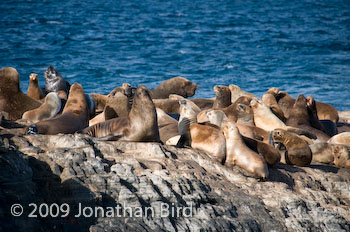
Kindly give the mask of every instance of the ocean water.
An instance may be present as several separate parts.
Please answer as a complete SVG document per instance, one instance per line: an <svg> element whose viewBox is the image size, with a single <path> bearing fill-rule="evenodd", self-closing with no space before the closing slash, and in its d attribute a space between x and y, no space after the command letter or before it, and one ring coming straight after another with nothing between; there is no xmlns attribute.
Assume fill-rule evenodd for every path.
<svg viewBox="0 0 350 232"><path fill-rule="evenodd" d="M19 71L21 78L21 90L26 93L30 72L39 73L40 85L44 85L43 73L49 65L53 65L68 82L82 84L87 93L106 93L126 81L133 85L144 84L150 88L154 88L162 81L175 76L182 76L200 85L195 97L214 97L213 86L217 84L235 84L259 97L271 87L277 87L290 93L295 97L299 94L312 95L319 101L330 103L339 110L350 110L350 0L323 1L269 1L201 0L157 1L153 0L133 1L107 1L28 0L24 1L2 0L0 4L0 67L12 66Z"/></svg>

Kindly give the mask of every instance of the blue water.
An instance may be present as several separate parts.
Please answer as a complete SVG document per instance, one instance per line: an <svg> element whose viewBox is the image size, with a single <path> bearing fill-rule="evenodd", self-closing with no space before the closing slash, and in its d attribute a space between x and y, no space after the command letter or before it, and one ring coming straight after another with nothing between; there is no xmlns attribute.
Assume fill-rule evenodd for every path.
<svg viewBox="0 0 350 232"><path fill-rule="evenodd" d="M179 75L199 84L195 97L214 97L212 89L215 84L234 84L261 97L264 92L271 87L278 87L289 92L295 97L300 93L314 96L316 100L330 103L340 110L350 110L350 1L256 1L210 0L164 1L147 0L139 1L69 1L65 0L47 1L38 0L28 1L1 0L0 5L0 67L13 66L20 72L22 90L26 93L29 73L34 72L39 74L40 84L44 85L43 72L51 64L71 83L78 82L82 84L86 92L107 93L121 83L128 82L133 85L144 84L150 88L154 88L163 80Z"/></svg>

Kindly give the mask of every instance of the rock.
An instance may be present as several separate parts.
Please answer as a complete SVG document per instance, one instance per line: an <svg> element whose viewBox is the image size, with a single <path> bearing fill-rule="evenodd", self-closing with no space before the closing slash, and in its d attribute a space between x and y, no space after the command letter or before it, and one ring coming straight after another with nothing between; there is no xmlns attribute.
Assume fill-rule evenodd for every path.
<svg viewBox="0 0 350 232"><path fill-rule="evenodd" d="M198 231L304 231L309 230L350 231L350 170L327 165L312 165L308 167L298 167L280 164L271 169L269 178L262 182L250 177L242 170L236 167L228 168L211 159L207 153L197 150L184 148L180 149L155 143L109 142L99 141L86 135L75 134L46 136L42 135L16 136L2 131L0 141L0 231L7 231L11 229L17 231L57 231ZM67 217L47 217L27 218L32 208L27 205L32 202L38 204L68 204L70 211ZM22 216L16 218L10 214L11 205L17 203L22 204L25 210ZM87 214L92 213L91 217L82 216L75 217L79 212L79 207L84 208Z"/></svg>

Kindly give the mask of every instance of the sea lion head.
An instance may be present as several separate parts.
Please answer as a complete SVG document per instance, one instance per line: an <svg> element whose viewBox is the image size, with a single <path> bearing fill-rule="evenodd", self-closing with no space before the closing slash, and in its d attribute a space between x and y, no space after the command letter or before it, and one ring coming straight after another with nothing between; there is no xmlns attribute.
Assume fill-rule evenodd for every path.
<svg viewBox="0 0 350 232"><path fill-rule="evenodd" d="M1 89L6 89L6 93L12 92L10 93L16 93L20 91L19 82L20 81L19 74L16 69L15 69L11 67L8 67L0 69L0 83Z"/></svg>
<svg viewBox="0 0 350 232"><path fill-rule="evenodd" d="M239 103L236 105L236 109L238 113L239 118L240 117L244 117L249 115L253 115L252 108L250 106L243 104Z"/></svg>
<svg viewBox="0 0 350 232"><path fill-rule="evenodd" d="M282 129L276 129L271 132L272 134L272 138L274 142L281 143L283 142L286 134L286 131Z"/></svg>
<svg viewBox="0 0 350 232"><path fill-rule="evenodd" d="M229 137L227 136L233 132L237 132L238 130L237 126L235 125L236 124L230 121L224 121L223 120L222 125L221 127L225 135L225 137Z"/></svg>
<svg viewBox="0 0 350 232"><path fill-rule="evenodd" d="M188 100L183 99L185 100L179 100L179 105L180 105L179 109L180 117L179 121L180 121L185 117L192 121L196 121L196 116L197 114L191 106L188 101Z"/></svg>
<svg viewBox="0 0 350 232"><path fill-rule="evenodd" d="M48 81L55 81L59 79L60 79L61 75L55 70L53 66L49 66L47 70L44 72L45 80Z"/></svg>
<svg viewBox="0 0 350 232"><path fill-rule="evenodd" d="M265 106L267 107L260 99L254 98L250 101L250 102L249 106L253 109L258 109Z"/></svg>
<svg viewBox="0 0 350 232"><path fill-rule="evenodd" d="M210 122L211 123L220 127L222 125L223 121L227 120L228 122L228 119L224 112L221 110L210 110L206 112L206 116L207 116Z"/></svg>
<svg viewBox="0 0 350 232"><path fill-rule="evenodd" d="M280 90L278 88L274 87L270 88L266 93L269 94L271 94L275 97L279 94Z"/></svg>
<svg viewBox="0 0 350 232"><path fill-rule="evenodd" d="M36 84L38 84L38 74L34 73L31 73L29 77L30 78L30 82L32 82Z"/></svg>
<svg viewBox="0 0 350 232"><path fill-rule="evenodd" d="M213 89L215 94L216 94L217 97L224 96L228 96L228 94L231 98L231 92L229 88L229 87L222 85L215 85Z"/></svg>
<svg viewBox="0 0 350 232"><path fill-rule="evenodd" d="M186 98L191 97L194 95L197 88L197 84L193 83L187 79L186 78L178 77L174 77L177 79L174 79L180 82L180 87L179 91L180 91L178 94Z"/></svg>

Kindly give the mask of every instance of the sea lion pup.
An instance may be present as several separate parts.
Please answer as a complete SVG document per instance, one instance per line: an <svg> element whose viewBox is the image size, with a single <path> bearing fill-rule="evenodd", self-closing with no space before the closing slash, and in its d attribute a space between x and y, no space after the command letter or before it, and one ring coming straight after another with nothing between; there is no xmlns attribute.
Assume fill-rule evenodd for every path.
<svg viewBox="0 0 350 232"><path fill-rule="evenodd" d="M0 111L8 112L8 116L7 120L16 120L21 118L24 112L37 108L41 105L41 102L35 100L23 93L20 89L19 83L20 79L17 70L11 67L8 67L0 69Z"/></svg>
<svg viewBox="0 0 350 232"><path fill-rule="evenodd" d="M307 166L311 163L312 159L312 153L310 148L306 142L296 134L288 132L288 131L281 129L276 129L271 132L272 144L279 143L283 144L286 149L285 156L284 158L281 158L281 162L287 161L286 162L286 164L301 166Z"/></svg>
<svg viewBox="0 0 350 232"><path fill-rule="evenodd" d="M249 93L243 90L238 86L236 85L231 84L230 83L229 88L231 92L231 102L234 103L239 97L244 96L252 98L258 98L253 94Z"/></svg>
<svg viewBox="0 0 350 232"><path fill-rule="evenodd" d="M231 100L231 92L229 88L229 87L222 85L215 85L213 89L216 95L216 97L213 104L213 109L220 109L228 107L232 103Z"/></svg>
<svg viewBox="0 0 350 232"><path fill-rule="evenodd" d="M236 165L240 167L250 173L263 179L267 178L269 174L268 168L265 161L263 157L257 153L251 150L244 142L237 128L233 122L228 121L224 120L221 127L224 133L226 140L226 158L225 165L229 166Z"/></svg>
<svg viewBox="0 0 350 232"><path fill-rule="evenodd" d="M274 95L270 93L265 93L262 97L262 99L263 103L267 105L271 110L281 121L285 122L286 120L285 116L284 116L283 112L279 106Z"/></svg>
<svg viewBox="0 0 350 232"><path fill-rule="evenodd" d="M319 120L316 105L316 103L313 97L311 96L307 96L306 102L307 104L307 109L309 116L309 121L311 126L326 133L327 135L331 137L337 134L338 133L337 126L335 123L330 120L323 120L321 121Z"/></svg>
<svg viewBox="0 0 350 232"><path fill-rule="evenodd" d="M32 73L31 73L29 77L29 85L27 91L27 95L32 98L39 101L43 98L44 98L44 95L42 91L39 86L38 81L38 74Z"/></svg>
<svg viewBox="0 0 350 232"><path fill-rule="evenodd" d="M159 131L157 121L157 115L155 107L150 96L149 92L146 87L141 85L142 86L137 87L134 97L133 105L129 114L127 117L120 117L111 119L101 123L98 123L83 130L82 129L82 133L92 136L97 137L102 139L100 140L115 140L126 141L141 142L139 141L149 142L153 141L158 142L160 141L159 135Z"/></svg>
<svg viewBox="0 0 350 232"><path fill-rule="evenodd" d="M44 73L45 83L46 81L45 89L47 93L52 92L57 92L61 90L66 92L68 96L68 94L70 90L70 86L71 86L67 81L63 79L61 75L51 66L49 66L47 70Z"/></svg>
<svg viewBox="0 0 350 232"><path fill-rule="evenodd" d="M336 146L332 146L332 149L334 157L334 164L338 167L343 168L350 169L350 148L349 146L341 145L334 145Z"/></svg>
<svg viewBox="0 0 350 232"><path fill-rule="evenodd" d="M272 146L268 144L261 141L259 141L251 137L247 137L243 135L240 131L242 130L237 126L239 124L235 124L237 127L241 135L243 140L245 143L249 148L263 156L265 160L268 165L272 166L276 164L280 161L280 155L278 151ZM222 126L223 121L230 121L226 116L223 111L219 110L211 110L207 112L207 113L210 123L211 123L220 127Z"/></svg>
<svg viewBox="0 0 350 232"><path fill-rule="evenodd" d="M157 88L150 91L150 92L152 99L164 99L169 97L169 94L177 94L182 96L186 98L188 97L192 97L194 95L197 88L197 84L193 83L185 78L181 77L175 77L170 79L169 79L160 83Z"/></svg>
<svg viewBox="0 0 350 232"><path fill-rule="evenodd" d="M162 110L158 108L156 108L158 123L160 139L163 143L163 144L175 146L177 143L180 137L178 130L178 121L167 114Z"/></svg>
<svg viewBox="0 0 350 232"><path fill-rule="evenodd" d="M305 98L303 94L299 95L292 108L290 112L290 116L287 120L285 125L290 126L306 130L316 135L317 139L318 140L322 142L327 142L328 141L330 137L320 130L319 130L315 128L311 127L308 110L307 109L307 104Z"/></svg>
<svg viewBox="0 0 350 232"><path fill-rule="evenodd" d="M226 156L226 143L224 135L218 127L196 123L196 113L191 106L188 101L184 100L179 100L180 108L180 117L178 127L180 138L176 146L177 147L191 146L192 148L201 150L206 152L215 159L219 162L223 164Z"/></svg>
<svg viewBox="0 0 350 232"><path fill-rule="evenodd" d="M328 140L328 143L338 144L342 144L345 145L350 146L350 132L345 132L338 134L332 137Z"/></svg>
<svg viewBox="0 0 350 232"><path fill-rule="evenodd" d="M332 144L326 143L317 143L309 145L310 148L312 153L312 163L318 163L329 164L333 164L334 160L334 156L332 148L332 146L343 146L341 145Z"/></svg>
<svg viewBox="0 0 350 232"><path fill-rule="evenodd" d="M28 111L23 114L22 119L25 119L30 121L34 123L36 123L43 120L52 118L58 114L58 113L61 109L61 100L56 92L50 92L45 98L45 100L43 104L39 107L35 109Z"/></svg>
<svg viewBox="0 0 350 232"><path fill-rule="evenodd" d="M38 122L38 123L31 125L26 129L26 134L39 134L54 135L59 133L68 134L73 133L84 128L88 126L89 114L88 106L87 104L85 95L82 86L76 83L70 87L69 97L63 110L62 114L50 119Z"/></svg>

